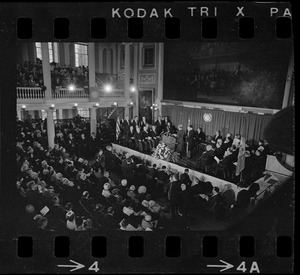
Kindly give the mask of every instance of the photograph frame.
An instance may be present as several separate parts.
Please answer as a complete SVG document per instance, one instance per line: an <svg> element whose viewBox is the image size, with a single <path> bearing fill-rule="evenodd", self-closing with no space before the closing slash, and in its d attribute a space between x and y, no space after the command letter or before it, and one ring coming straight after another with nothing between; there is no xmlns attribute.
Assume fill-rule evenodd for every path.
<svg viewBox="0 0 300 275"><path fill-rule="evenodd" d="M155 45L143 45L142 50L142 66L143 70L144 68L148 69L153 68L154 70L155 66Z"/></svg>

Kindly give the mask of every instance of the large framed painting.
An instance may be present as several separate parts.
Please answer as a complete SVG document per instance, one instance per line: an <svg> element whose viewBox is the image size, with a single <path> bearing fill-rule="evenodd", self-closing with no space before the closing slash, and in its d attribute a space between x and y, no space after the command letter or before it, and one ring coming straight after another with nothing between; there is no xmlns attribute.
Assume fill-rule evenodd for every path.
<svg viewBox="0 0 300 275"><path fill-rule="evenodd" d="M151 107L153 103L153 89L147 89L143 90L139 90L138 100L139 104L139 119L141 120L143 116L145 116L148 123L152 123L152 111Z"/></svg>
<svg viewBox="0 0 300 275"><path fill-rule="evenodd" d="M285 89L290 61L292 53L292 44L290 40L281 40L264 41L214 42L210 43L206 42L193 42L165 43L164 48L164 99L239 106L254 107L268 109L281 109L283 104Z"/></svg>

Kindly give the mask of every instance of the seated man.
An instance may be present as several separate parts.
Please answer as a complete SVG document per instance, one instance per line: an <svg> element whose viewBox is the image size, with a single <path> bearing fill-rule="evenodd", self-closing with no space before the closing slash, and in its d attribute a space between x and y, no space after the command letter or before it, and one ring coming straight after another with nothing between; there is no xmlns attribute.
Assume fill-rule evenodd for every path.
<svg viewBox="0 0 300 275"><path fill-rule="evenodd" d="M160 140L160 135L157 129L156 125L152 125L152 126L149 132L152 139L153 139L154 143L154 147L156 147L158 144Z"/></svg>
<svg viewBox="0 0 300 275"><path fill-rule="evenodd" d="M200 170L204 169L205 172L207 172L207 166L211 165L214 161L213 156L214 158L214 152L213 148L211 144L208 144L206 147L206 149L202 154L198 161L198 169Z"/></svg>
<svg viewBox="0 0 300 275"><path fill-rule="evenodd" d="M143 128L142 135L143 139L142 141L144 145L145 151L148 152L153 148L154 148L154 142L148 130L148 126L144 126Z"/></svg>
<svg viewBox="0 0 300 275"><path fill-rule="evenodd" d="M135 141L135 148L139 150L140 152L144 152L143 144L142 140L143 142L143 137L139 127L136 127L136 131L134 135Z"/></svg>

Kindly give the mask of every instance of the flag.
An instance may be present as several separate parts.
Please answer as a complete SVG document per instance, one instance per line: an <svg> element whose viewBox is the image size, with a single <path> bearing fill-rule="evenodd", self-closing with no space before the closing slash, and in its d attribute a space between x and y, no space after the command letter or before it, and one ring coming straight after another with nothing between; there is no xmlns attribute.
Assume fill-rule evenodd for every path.
<svg viewBox="0 0 300 275"><path fill-rule="evenodd" d="M245 166L245 159L246 143L246 139L243 137L242 136L240 144L238 157L236 171L236 176L237 176L244 170Z"/></svg>
<svg viewBox="0 0 300 275"><path fill-rule="evenodd" d="M120 129L120 120L118 116L116 123L116 140L118 140L121 130Z"/></svg>

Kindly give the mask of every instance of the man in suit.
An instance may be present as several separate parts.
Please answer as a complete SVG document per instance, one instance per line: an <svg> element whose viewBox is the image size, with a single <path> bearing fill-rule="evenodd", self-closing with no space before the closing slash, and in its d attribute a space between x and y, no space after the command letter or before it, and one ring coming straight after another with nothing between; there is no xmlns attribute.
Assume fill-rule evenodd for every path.
<svg viewBox="0 0 300 275"><path fill-rule="evenodd" d="M193 129L192 125L189 125L187 129L186 141L187 143L187 157L190 158L191 158L192 154L192 150L194 149L195 137L195 131Z"/></svg>
<svg viewBox="0 0 300 275"><path fill-rule="evenodd" d="M142 152L144 151L143 147L143 143L142 142L143 138L139 127L137 125L136 130L136 131L134 135L135 140L136 148L138 148L139 151Z"/></svg>
<svg viewBox="0 0 300 275"><path fill-rule="evenodd" d="M134 148L135 146L135 132L134 127L135 126L131 125L128 132L127 131L126 139L126 143L129 148Z"/></svg>
<svg viewBox="0 0 300 275"><path fill-rule="evenodd" d="M160 138L159 134L157 130L157 126L156 125L152 125L151 130L150 128L149 133L153 141L154 145L155 148L158 144Z"/></svg>
<svg viewBox="0 0 300 275"><path fill-rule="evenodd" d="M90 135L88 143L89 149L89 153L90 153L89 155L91 158L98 149L97 141L95 132L92 132L91 137Z"/></svg>
<svg viewBox="0 0 300 275"><path fill-rule="evenodd" d="M182 156L184 152L184 143L185 133L182 127L182 125L178 125L178 130L176 140L177 144L176 151L181 154L179 155Z"/></svg>
<svg viewBox="0 0 300 275"><path fill-rule="evenodd" d="M131 126L132 124L135 130L136 130L137 125L139 128L140 124L140 123L137 116L135 116L133 122L132 120Z"/></svg>
<svg viewBox="0 0 300 275"><path fill-rule="evenodd" d="M201 170L203 169L201 168L207 169L207 165L212 165L210 164L214 163L214 151L211 144L207 144L209 145L206 145L206 149L202 154L198 161L198 169Z"/></svg>
<svg viewBox="0 0 300 275"><path fill-rule="evenodd" d="M130 124L129 117L130 116L126 115L125 119L122 124L122 126L124 130L124 135L126 136L128 132L130 129Z"/></svg>
<svg viewBox="0 0 300 275"><path fill-rule="evenodd" d="M158 116L158 117L155 123L157 131L158 134L160 135L163 130L163 123L161 117L162 116Z"/></svg>
<svg viewBox="0 0 300 275"><path fill-rule="evenodd" d="M190 179L189 173L189 169L185 168L187 169L185 169L183 174L181 174L180 179L181 183L185 184L188 188L190 186L192 181Z"/></svg>
<svg viewBox="0 0 300 275"><path fill-rule="evenodd" d="M178 216L178 211L180 203L180 199L181 185L182 184L180 180L179 182L179 178L178 174L173 174L170 178L170 186L168 192L168 198L170 202L171 214L171 218L174 219L177 214Z"/></svg>
<svg viewBox="0 0 300 275"><path fill-rule="evenodd" d="M146 153L147 152L154 147L154 142L148 130L148 126L144 126L142 133L143 138L143 142Z"/></svg>

